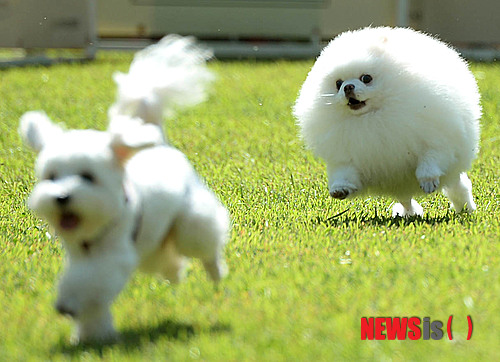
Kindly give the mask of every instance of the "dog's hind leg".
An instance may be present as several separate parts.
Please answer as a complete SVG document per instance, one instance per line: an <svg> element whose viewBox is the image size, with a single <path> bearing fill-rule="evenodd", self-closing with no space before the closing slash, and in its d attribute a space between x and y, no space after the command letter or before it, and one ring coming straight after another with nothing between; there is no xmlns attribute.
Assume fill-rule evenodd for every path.
<svg viewBox="0 0 500 362"><path fill-rule="evenodd" d="M162 276L167 279L172 283L176 284L180 282L184 279L187 262L187 258L181 255L177 252L174 242L169 241L165 246L162 253L162 264L163 264L161 272Z"/></svg>
<svg viewBox="0 0 500 362"><path fill-rule="evenodd" d="M203 265L207 273L214 282L218 282L227 275L228 272L226 264L223 257L217 257L213 259L202 259Z"/></svg>
<svg viewBox="0 0 500 362"><path fill-rule="evenodd" d="M200 259L202 262L207 273L214 282L217 282L227 274L227 270L224 258L224 247L229 236L230 222L228 212L218 201L213 194L204 189L198 188L193 190L191 194L190 204L177 219L174 227L175 241L178 252L187 257Z"/></svg>
<svg viewBox="0 0 500 362"><path fill-rule="evenodd" d="M459 178L453 183L444 187L443 192L450 200L452 209L457 212L461 212L465 210L470 213L476 210L476 205L473 199L472 190L472 185L470 180L465 172L460 174Z"/></svg>
<svg viewBox="0 0 500 362"><path fill-rule="evenodd" d="M171 283L176 284L182 281L185 275L185 271L187 264L187 258L179 253L175 243L176 235L175 231L172 227L164 238L160 245L141 261L140 268L143 271L149 273L158 274L171 282Z"/></svg>
<svg viewBox="0 0 500 362"><path fill-rule="evenodd" d="M419 203L413 199L411 199L406 201L402 201L393 205L393 210L392 217L398 217L423 216L423 209Z"/></svg>

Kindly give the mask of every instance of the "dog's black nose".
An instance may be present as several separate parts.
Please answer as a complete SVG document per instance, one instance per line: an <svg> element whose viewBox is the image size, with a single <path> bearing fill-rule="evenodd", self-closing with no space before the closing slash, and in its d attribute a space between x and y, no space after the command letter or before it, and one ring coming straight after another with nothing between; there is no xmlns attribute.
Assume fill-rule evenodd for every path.
<svg viewBox="0 0 500 362"><path fill-rule="evenodd" d="M347 95L351 95L354 91L355 87L354 84L348 84L344 86L344 93Z"/></svg>
<svg viewBox="0 0 500 362"><path fill-rule="evenodd" d="M74 318L76 315L76 313L72 310L63 305L58 303L55 307L59 314L60 313L61 315L68 316Z"/></svg>
<svg viewBox="0 0 500 362"><path fill-rule="evenodd" d="M63 195L56 197L56 202L60 205L64 205L68 204L71 198L69 195Z"/></svg>

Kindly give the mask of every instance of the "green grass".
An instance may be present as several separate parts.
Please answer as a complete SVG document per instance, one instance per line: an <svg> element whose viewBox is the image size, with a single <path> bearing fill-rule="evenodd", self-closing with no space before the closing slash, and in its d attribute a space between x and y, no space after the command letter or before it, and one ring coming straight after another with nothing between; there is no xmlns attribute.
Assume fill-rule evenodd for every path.
<svg viewBox="0 0 500 362"><path fill-rule="evenodd" d="M76 128L105 128L107 109L114 99L115 88L110 75L116 70L127 70L131 54L102 53L94 63L0 70L0 360L191 360L326 360L499 360L500 320L500 203L499 170L500 66L496 64L473 64L483 98L482 149L470 173L478 209L474 215L456 215L449 211L448 202L441 194L419 199L426 211L423 219L393 220L390 216L391 199L375 198L339 202L328 197L324 164L302 146L290 109L312 62L214 62L209 65L219 76L210 100L167 123L169 137L187 156L229 208L233 219L232 235L226 253L231 275L216 289L208 282L200 265L195 262L184 283L174 287L153 276L136 274L113 305L116 324L123 337L122 342L111 346L72 347L69 343L72 322L57 315L52 307L56 297L55 285L64 255L59 240L49 238L48 227L28 210L24 203L35 181L33 170L34 155L22 145L17 133L18 118L27 110L44 109L54 119ZM428 341L361 341L359 320L364 316L427 316L445 322L453 314L454 340ZM466 316L471 315L475 325L472 339L468 342Z"/></svg>

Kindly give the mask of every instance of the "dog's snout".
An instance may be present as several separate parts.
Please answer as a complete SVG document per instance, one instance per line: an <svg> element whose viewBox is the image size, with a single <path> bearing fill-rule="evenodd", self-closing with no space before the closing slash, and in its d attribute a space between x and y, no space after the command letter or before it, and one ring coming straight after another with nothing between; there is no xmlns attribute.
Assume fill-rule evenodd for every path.
<svg viewBox="0 0 500 362"><path fill-rule="evenodd" d="M68 316L74 318L76 315L75 311L72 310L66 306L61 303L57 303L55 306L55 308L59 314L63 315L64 316Z"/></svg>
<svg viewBox="0 0 500 362"><path fill-rule="evenodd" d="M349 95L353 93L355 88L354 84L348 84L344 86L344 93L347 95Z"/></svg>
<svg viewBox="0 0 500 362"><path fill-rule="evenodd" d="M71 198L70 195L61 195L56 197L56 202L60 205L64 205L68 204Z"/></svg>

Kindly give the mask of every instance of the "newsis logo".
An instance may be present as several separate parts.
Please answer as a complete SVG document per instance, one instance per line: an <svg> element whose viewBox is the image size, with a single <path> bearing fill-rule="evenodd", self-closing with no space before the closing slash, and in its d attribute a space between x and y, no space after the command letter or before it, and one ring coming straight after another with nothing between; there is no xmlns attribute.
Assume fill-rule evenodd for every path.
<svg viewBox="0 0 500 362"><path fill-rule="evenodd" d="M361 340L406 340L407 338L411 340L417 340L421 339L426 340L441 340L445 334L443 322L438 320L431 321L431 317L425 317L422 319L418 317L361 317ZM449 315L446 330L447 336L449 340L453 340L452 331L452 324L453 316ZM471 317L467 315L468 327L469 325L467 340L472 337L473 326Z"/></svg>

